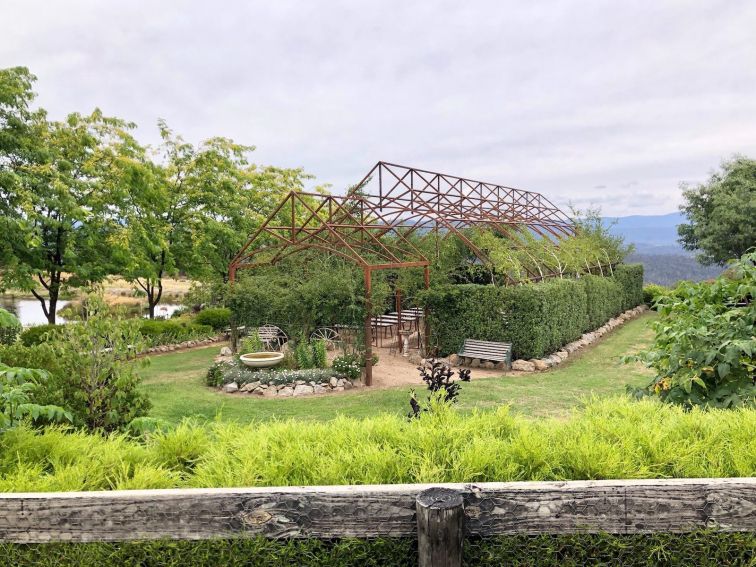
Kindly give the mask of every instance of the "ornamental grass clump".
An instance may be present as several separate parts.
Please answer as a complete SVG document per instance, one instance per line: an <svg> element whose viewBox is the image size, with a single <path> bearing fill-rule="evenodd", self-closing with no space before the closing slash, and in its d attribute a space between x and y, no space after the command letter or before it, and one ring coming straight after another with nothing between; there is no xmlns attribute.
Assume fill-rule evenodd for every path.
<svg viewBox="0 0 756 567"><path fill-rule="evenodd" d="M0 492L127 489L133 488L273 486L384 483L424 483L691 477L739 477L756 475L756 409L689 411L653 400L632 401L625 397L589 401L567 419L533 419L512 415L506 407L464 416L442 402L420 419L408 421L399 415L383 415L361 420L342 416L323 423L294 420L268 422L200 424L189 420L171 430L147 434L138 441L122 433L90 434L55 425L38 431L22 425L0 435Z"/></svg>

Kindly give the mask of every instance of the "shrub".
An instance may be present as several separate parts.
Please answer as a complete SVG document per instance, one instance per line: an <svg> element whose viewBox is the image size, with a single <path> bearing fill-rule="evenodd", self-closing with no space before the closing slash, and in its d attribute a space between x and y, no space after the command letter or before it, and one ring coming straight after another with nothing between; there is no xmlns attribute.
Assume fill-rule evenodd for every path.
<svg viewBox="0 0 756 567"><path fill-rule="evenodd" d="M753 332L756 325L756 304L753 300L756 289L756 251L744 256L729 269L730 275L720 277L712 283L681 284L671 294L657 297L657 308L661 317L652 325L657 335L651 349L631 360L642 360L657 372L657 377L647 388L636 393L660 396L663 401L679 404L687 408L699 405L724 408L756 405L756 337Z"/></svg>
<svg viewBox="0 0 756 567"><path fill-rule="evenodd" d="M361 377L361 372L360 355L353 353L337 357L333 360L332 367L335 372L339 375L347 378L353 381Z"/></svg>
<svg viewBox="0 0 756 567"><path fill-rule="evenodd" d="M22 327L18 319L10 312L0 307L0 344L9 345L15 343L22 328Z"/></svg>
<svg viewBox="0 0 756 567"><path fill-rule="evenodd" d="M218 387L233 382L240 386L249 383L258 381L267 384L279 385L292 384L299 380L307 382L313 381L318 383L327 382L332 377L337 375L337 371L330 369L304 369L298 370L280 369L252 369L235 362L220 362L212 364L206 375L206 385L213 387Z"/></svg>
<svg viewBox="0 0 756 567"><path fill-rule="evenodd" d="M139 388L141 380L136 370L135 354L143 348L138 321L114 319L108 312L102 300L89 298L86 322L66 325L56 331L56 339L51 345L60 365L60 374L51 381L51 388L55 388L62 401L61 405L74 413L75 423L91 430L113 431L124 428L133 419L146 415L151 403Z"/></svg>
<svg viewBox="0 0 756 567"><path fill-rule="evenodd" d="M96 435L50 427L38 433L22 425L0 436L0 492L144 488L325 485L391 483L416 483L704 477L747 477L756 475L756 454L752 432L756 426L756 409L688 411L653 400L635 402L625 398L594 400L565 418L535 420L511 414L507 408L465 415L446 407L409 422L401 415L384 415L363 419L340 417L320 424L294 420L268 422L189 424L182 430L132 441L120 434Z"/></svg>
<svg viewBox="0 0 756 567"><path fill-rule="evenodd" d="M140 321L139 326L139 332L147 341L152 346L178 343L193 339L209 337L215 335L213 328L207 325L203 325L183 320L149 320L145 319Z"/></svg>
<svg viewBox="0 0 756 567"><path fill-rule="evenodd" d="M26 419L32 419L35 423L39 423L68 420L69 422L73 420L71 413L58 406L52 405L41 405L35 400L35 395L49 378L49 374L43 370L11 367L0 363L0 431L14 427Z"/></svg>
<svg viewBox="0 0 756 567"><path fill-rule="evenodd" d="M52 324L44 324L30 327L24 330L20 335L20 339L24 346L34 346L51 340L54 335L54 331L58 330L64 325Z"/></svg>
<svg viewBox="0 0 756 567"><path fill-rule="evenodd" d="M324 340L309 341L304 337L298 340L294 349L294 358L299 369L318 368L326 368L328 365L326 344Z"/></svg>
<svg viewBox="0 0 756 567"><path fill-rule="evenodd" d="M27 346L18 342L12 345L4 346L0 345L0 363L13 367L31 368L44 370L57 377L61 372L60 361L49 343L44 343L32 346Z"/></svg>
<svg viewBox="0 0 756 567"><path fill-rule="evenodd" d="M241 342L239 354L246 354L258 352L261 352L265 350L264 345L259 336L256 330L255 332L248 336L244 338Z"/></svg>
<svg viewBox="0 0 756 567"><path fill-rule="evenodd" d="M643 287L643 302L651 308L651 309L656 310L655 302L658 297L668 294L669 290L665 287L660 285L654 284L648 284Z"/></svg>
<svg viewBox="0 0 756 567"><path fill-rule="evenodd" d="M195 317L195 323L202 325L208 325L217 331L228 327L230 323L231 311L227 308L208 308L199 312Z"/></svg>
<svg viewBox="0 0 756 567"><path fill-rule="evenodd" d="M459 382L452 379L455 373L449 365L431 358L427 363L419 367L420 377L426 384L428 389L431 393L423 408L417 400L414 390L411 391L410 404L412 410L408 415L409 419L419 418L422 412L433 411L441 404L455 404L461 388L460 382L469 382L471 371L467 369L459 369Z"/></svg>

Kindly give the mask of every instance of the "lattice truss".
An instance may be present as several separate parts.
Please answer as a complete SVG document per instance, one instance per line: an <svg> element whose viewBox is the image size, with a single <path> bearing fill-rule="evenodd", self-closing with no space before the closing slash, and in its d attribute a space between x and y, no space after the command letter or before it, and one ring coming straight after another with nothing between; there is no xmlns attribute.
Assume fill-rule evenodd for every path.
<svg viewBox="0 0 756 567"><path fill-rule="evenodd" d="M574 234L574 226L569 217L541 194L488 183L379 161L345 197L292 191L254 233L229 266L232 276L237 270L275 263L292 254L308 249L317 249L340 256L365 268L376 269L429 266L429 261L413 242L413 238L459 238L481 262L488 262L487 254L469 239L466 230L472 227L488 228L518 244L523 230L554 241Z"/></svg>

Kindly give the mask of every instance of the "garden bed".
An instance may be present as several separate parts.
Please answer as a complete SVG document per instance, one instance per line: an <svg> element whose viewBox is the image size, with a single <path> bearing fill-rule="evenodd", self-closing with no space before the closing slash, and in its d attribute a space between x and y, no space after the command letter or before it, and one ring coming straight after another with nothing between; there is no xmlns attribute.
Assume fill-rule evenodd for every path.
<svg viewBox="0 0 756 567"><path fill-rule="evenodd" d="M277 370L273 369L254 369L243 366L235 359L216 361L207 372L207 384L220 389L223 393L236 394L250 394L269 397L277 396L284 397L297 397L305 395L322 394L342 391L361 386L361 382L353 381L331 368L294 370L288 369Z"/></svg>

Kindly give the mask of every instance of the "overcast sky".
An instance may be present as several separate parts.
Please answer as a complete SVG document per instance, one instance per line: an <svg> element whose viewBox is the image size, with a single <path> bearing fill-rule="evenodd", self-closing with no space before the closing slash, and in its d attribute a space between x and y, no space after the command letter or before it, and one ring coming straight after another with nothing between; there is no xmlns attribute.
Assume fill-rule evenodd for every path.
<svg viewBox="0 0 756 567"><path fill-rule="evenodd" d="M55 117L95 108L139 123L138 137L145 143L156 142L158 117L193 143L217 134L257 146L254 162L304 168L337 191L359 180L377 160L384 160L542 192L558 204L599 205L606 215L651 214L674 212L680 200L679 181L702 181L721 160L739 152L756 158L756 1L525 2L521 1L440 2L210 1L1 0L0 67L27 65L38 77L38 102Z"/></svg>

